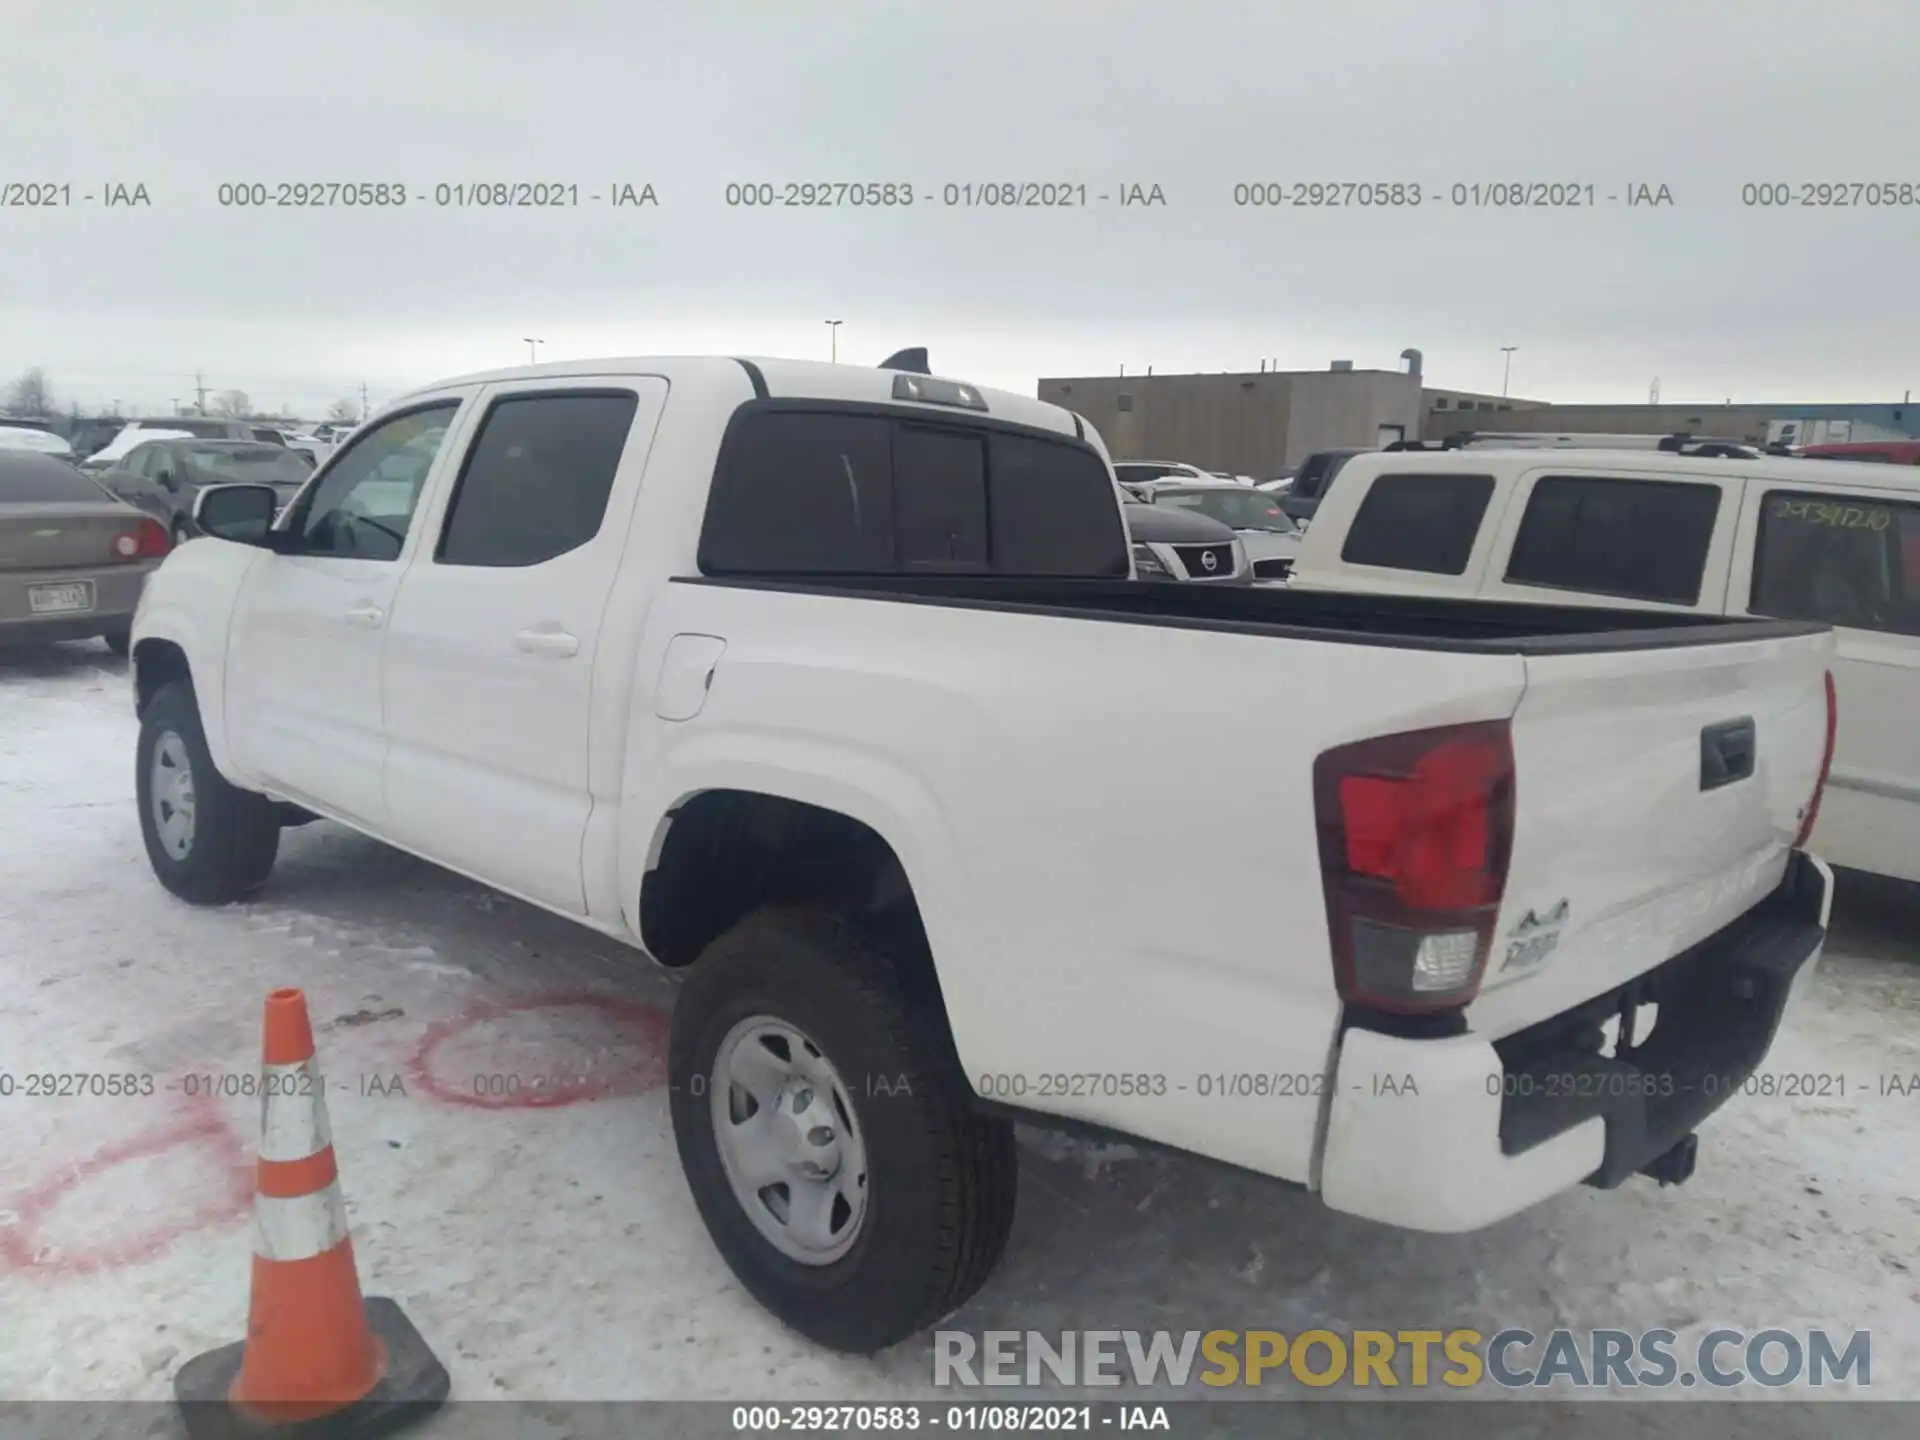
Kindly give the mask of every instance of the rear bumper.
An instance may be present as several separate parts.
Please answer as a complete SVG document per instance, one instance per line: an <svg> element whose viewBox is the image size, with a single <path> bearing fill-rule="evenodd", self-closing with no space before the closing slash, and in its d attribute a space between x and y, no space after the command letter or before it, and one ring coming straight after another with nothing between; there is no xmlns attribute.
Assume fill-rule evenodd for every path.
<svg viewBox="0 0 1920 1440"><path fill-rule="evenodd" d="M1441 1039L1405 1039L1355 1028L1343 1037L1321 1164L1319 1189L1329 1207L1408 1229L1443 1233L1480 1229L1581 1182L1610 1189L1686 1143L1697 1125L1733 1096L1765 1057L1781 1020L1817 968L1831 902L1832 874L1822 862L1796 851L1776 892L1728 927L1625 986L1496 1042L1469 1034ZM1601 1024L1646 1003L1659 1006L1654 1028L1638 1047L1617 1058L1601 1056Z"/></svg>
<svg viewBox="0 0 1920 1440"><path fill-rule="evenodd" d="M155 560L122 566L89 570L26 572L0 577L0 645L18 645L86 638L129 625L147 577L161 562ZM35 614L30 607L29 588L36 585L68 583L82 581L92 584L94 604L90 611Z"/></svg>

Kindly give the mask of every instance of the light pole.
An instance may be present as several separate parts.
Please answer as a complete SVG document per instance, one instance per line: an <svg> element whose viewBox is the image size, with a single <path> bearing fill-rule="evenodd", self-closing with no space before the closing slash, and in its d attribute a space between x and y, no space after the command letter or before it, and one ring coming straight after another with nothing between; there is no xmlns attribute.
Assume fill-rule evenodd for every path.
<svg viewBox="0 0 1920 1440"><path fill-rule="evenodd" d="M1519 347L1515 346L1505 346L1501 348L1505 357L1503 372L1503 379L1502 398L1508 398L1508 383L1510 378L1511 356Z"/></svg>
<svg viewBox="0 0 1920 1440"><path fill-rule="evenodd" d="M545 342L541 339L532 337L522 337L529 346L530 358L530 364L537 364L537 347Z"/></svg>
<svg viewBox="0 0 1920 1440"><path fill-rule="evenodd" d="M831 319L824 322L830 330L830 360L837 363L837 329L843 322L837 319Z"/></svg>

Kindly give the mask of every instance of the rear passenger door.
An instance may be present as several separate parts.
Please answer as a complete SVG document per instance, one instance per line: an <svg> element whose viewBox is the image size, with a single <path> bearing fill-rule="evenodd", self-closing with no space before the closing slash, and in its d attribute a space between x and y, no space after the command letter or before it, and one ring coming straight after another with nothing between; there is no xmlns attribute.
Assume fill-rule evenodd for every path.
<svg viewBox="0 0 1920 1440"><path fill-rule="evenodd" d="M590 711L603 614L623 554L646 457L669 387L661 377L621 376L488 387L454 481L423 524L427 541L402 579L390 621L384 669L387 800L394 839L481 879L570 913L585 914L581 848L593 801L589 780Z"/></svg>
<svg viewBox="0 0 1920 1440"><path fill-rule="evenodd" d="M1920 500L1911 489L1873 486L1865 474L1862 485L1846 489L1798 489L1789 481L1753 481L1743 509L1728 608L1733 612L1818 621L1835 626L1837 653L1834 669L1838 725L1830 783L1809 848L1836 864L1920 882L1920 744L1913 738L1920 709Z"/></svg>
<svg viewBox="0 0 1920 1440"><path fill-rule="evenodd" d="M1744 479L1706 474L1677 476L1576 470L1546 465L1521 475L1507 507L1481 590L1487 598L1512 601L1722 613Z"/></svg>

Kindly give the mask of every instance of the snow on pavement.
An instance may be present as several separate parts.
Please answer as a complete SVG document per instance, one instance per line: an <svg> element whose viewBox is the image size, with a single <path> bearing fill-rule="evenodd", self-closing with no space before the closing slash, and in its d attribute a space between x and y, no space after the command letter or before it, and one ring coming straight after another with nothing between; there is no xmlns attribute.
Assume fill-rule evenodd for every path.
<svg viewBox="0 0 1920 1440"><path fill-rule="evenodd" d="M591 1399L653 1398L881 1399L931 1394L930 1336L868 1361L829 1354L785 1331L742 1292L711 1247L681 1178L660 1078L673 981L619 944L326 823L286 832L275 876L253 903L202 911L169 898L147 870L133 803L134 722L124 665L90 644L0 657L0 1070L16 1087L0 1104L0 1399L165 1399L182 1360L240 1337L245 1323L251 1174L261 999L281 985L308 993L364 1288L397 1298L452 1372L456 1398ZM1848 1076L1845 1095L1742 1097L1704 1127L1698 1175L1676 1190L1637 1180L1610 1194L1582 1189L1476 1235L1408 1235L1327 1212L1305 1192L1183 1157L1023 1130L1021 1206L1008 1256L983 1293L947 1323L962 1330L1183 1329L1670 1327L1688 1341L1715 1327L1872 1330L1874 1397L1920 1399L1920 1094L1878 1094L1878 1077L1920 1074L1920 899L1848 879L1821 977L1778 1041L1769 1071ZM21 1091L32 1073L120 1075L131 1094L45 1099Z"/></svg>

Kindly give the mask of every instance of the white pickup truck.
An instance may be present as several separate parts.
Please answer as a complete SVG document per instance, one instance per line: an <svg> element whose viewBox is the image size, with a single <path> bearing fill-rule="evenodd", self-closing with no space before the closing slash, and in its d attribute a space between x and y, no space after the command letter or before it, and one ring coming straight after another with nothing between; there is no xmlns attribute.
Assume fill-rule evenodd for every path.
<svg viewBox="0 0 1920 1440"><path fill-rule="evenodd" d="M1011 1116L1041 1114L1155 1141L1309 1187L1334 1209L1425 1232L1476 1229L1577 1185L1688 1177L1697 1127L1761 1060L1822 950L1832 882L1801 845L1824 783L1832 634L1808 623L1137 582L1106 450L1068 410L924 374L789 361L700 358L537 366L445 382L394 403L331 457L277 521L268 487L211 487L197 501L201 529L149 581L133 630L139 818L160 882L193 903L228 902L266 882L285 821L326 816L626 941L685 975L668 1057L673 1123L692 1194L726 1263L769 1310L824 1345L870 1353L951 1312L987 1278L1009 1234L1017 1185ZM1189 738L1178 767L1131 764L1141 727ZM1159 887L1138 883L1139 854L1166 856Z"/></svg>

